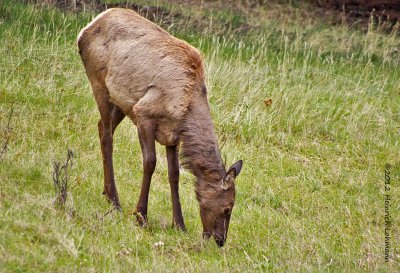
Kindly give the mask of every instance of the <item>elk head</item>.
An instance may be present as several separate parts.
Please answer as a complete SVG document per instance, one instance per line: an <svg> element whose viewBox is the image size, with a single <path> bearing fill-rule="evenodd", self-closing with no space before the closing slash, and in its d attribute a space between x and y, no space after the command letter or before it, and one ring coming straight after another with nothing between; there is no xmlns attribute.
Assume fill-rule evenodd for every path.
<svg viewBox="0 0 400 273"><path fill-rule="evenodd" d="M222 180L217 183L215 187L209 188L203 192L198 192L198 197L200 205L200 214L203 227L203 238L209 238L213 236L218 246L222 247L226 241L230 219L235 200L235 179L240 173L242 166L242 160L239 160L229 168Z"/></svg>

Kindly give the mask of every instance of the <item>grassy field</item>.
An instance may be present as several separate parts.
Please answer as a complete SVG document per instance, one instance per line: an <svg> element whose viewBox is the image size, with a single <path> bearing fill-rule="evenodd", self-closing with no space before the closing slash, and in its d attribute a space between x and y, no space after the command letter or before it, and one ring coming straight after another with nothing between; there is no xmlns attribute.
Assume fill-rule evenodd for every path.
<svg viewBox="0 0 400 273"><path fill-rule="evenodd" d="M243 158L244 166L237 182L237 194L227 244L221 249L212 241L202 241L198 204L195 198L192 175L185 171L181 176L181 201L188 232L182 233L171 228L172 214L164 148L157 145L158 163L151 188L149 206L150 227L139 228L132 213L139 195L141 176L141 155L136 130L126 118L117 130L114 142L114 159L117 184L123 209L122 213L113 211L102 195L103 175L97 128L99 116L75 43L77 33L94 17L95 11L74 12L1 0L0 8L0 148L7 147L0 155L0 272L131 272L136 271L169 272L400 272L400 178L400 39L397 28L385 32L371 20L367 33L346 25L331 25L308 10L306 4L273 4L248 10L239 4L230 10L218 1L202 7L172 4L159 1L134 1L140 4L159 5L180 15L171 19L155 18L159 23L175 35L186 40L201 50L205 59L210 102L218 137L223 146L222 153L228 165ZM68 148L74 151L73 165L69 171L69 193L65 209L54 207L53 161L65 161ZM390 194L390 260L385 264L384 194ZM391 188L385 192L385 164L390 164Z"/></svg>

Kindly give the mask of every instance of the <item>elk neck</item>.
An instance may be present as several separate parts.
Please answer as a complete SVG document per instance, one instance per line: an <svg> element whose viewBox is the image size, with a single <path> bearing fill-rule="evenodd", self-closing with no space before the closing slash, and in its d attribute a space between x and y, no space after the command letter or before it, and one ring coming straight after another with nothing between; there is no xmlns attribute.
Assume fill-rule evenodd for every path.
<svg viewBox="0 0 400 273"><path fill-rule="evenodd" d="M216 186L223 178L225 174L225 167L220 154L212 120L206 94L205 87L195 92L183 122L181 138L182 143L181 148L182 165L194 174L197 178L196 188L202 188L208 185L198 185L206 183L210 186Z"/></svg>

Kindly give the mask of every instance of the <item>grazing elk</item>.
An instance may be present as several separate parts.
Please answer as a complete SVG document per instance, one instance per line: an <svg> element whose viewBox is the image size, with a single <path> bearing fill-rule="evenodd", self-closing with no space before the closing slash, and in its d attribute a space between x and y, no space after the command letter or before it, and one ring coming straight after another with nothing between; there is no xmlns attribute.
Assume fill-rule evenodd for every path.
<svg viewBox="0 0 400 273"><path fill-rule="evenodd" d="M219 246L225 244L231 213L234 205L235 195L234 180L241 170L242 161L237 161L227 172L220 155L209 108L205 83L203 62L199 52L187 43L172 36L157 25L142 17L132 10L113 8L102 13L80 32L78 39L79 51L99 109L101 118L98 124L104 171L104 193L118 209L120 204L115 183L112 158L113 148L113 134L119 123L127 116L132 120L137 127L143 158L143 176L141 192L136 208L139 225L146 225L148 200L151 178L156 165L155 140L166 146L167 162L173 209L173 223L176 228L185 229L178 192L179 174L178 149L181 143L183 166L190 170L197 179L195 186L203 227L203 235L206 239L212 235Z"/></svg>

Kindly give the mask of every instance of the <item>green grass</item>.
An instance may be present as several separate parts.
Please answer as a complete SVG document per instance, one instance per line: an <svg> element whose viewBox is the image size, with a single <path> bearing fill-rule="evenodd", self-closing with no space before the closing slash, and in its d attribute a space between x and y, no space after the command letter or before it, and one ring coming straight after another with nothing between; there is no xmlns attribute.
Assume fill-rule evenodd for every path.
<svg viewBox="0 0 400 273"><path fill-rule="evenodd" d="M158 163L151 189L149 207L150 227L145 229L139 228L131 214L139 195L141 175L141 156L135 128L129 120L124 120L116 132L114 154L116 176L123 212L108 213L110 206L101 194L103 177L97 127L99 116L75 43L77 32L93 18L93 13L75 13L44 7L2 1L0 11L0 145L9 139L8 148L0 160L0 272L109 272L156 271L213 272L217 271L302 272L395 272L400 270L399 220L400 180L400 75L399 62L400 39L396 30L386 35L372 22L367 33L343 25L331 26L316 16L305 13L307 5L272 4L272 8L257 7L248 12L243 9L217 9L218 5L202 9L196 6L172 5L153 1L169 9L174 8L183 15L167 26L172 33L187 40L201 50L205 58L210 103L218 137L224 145L222 153L229 164L243 158L244 168L237 182L237 198L226 246L220 250L215 243L201 240L201 224L193 184L193 176L186 172L181 175L181 199L188 232L182 233L171 228L172 214L164 148L157 145ZM55 208L52 178L52 160L65 160L68 147L75 152L74 166L70 171L71 188L65 210ZM392 220L390 262L384 263L384 172L386 163L392 164L391 213ZM208 26L222 22L228 27L224 32L217 27L201 28L193 26L199 21ZM237 32L236 28L245 23L253 27L247 32ZM7 124L12 108L11 129L7 131ZM267 99L273 99L269 107L263 101ZM164 246L153 246L161 240Z"/></svg>

